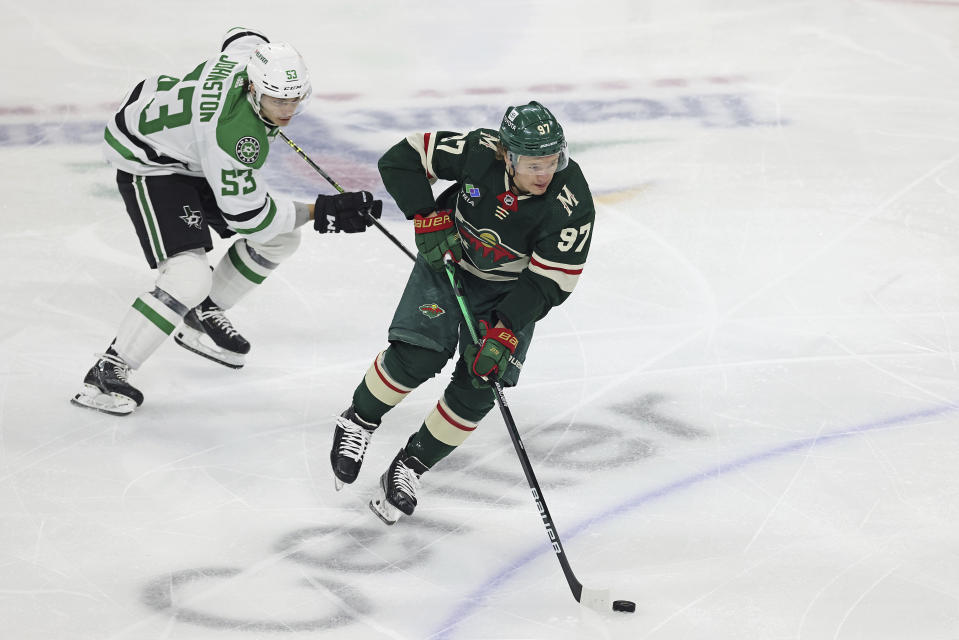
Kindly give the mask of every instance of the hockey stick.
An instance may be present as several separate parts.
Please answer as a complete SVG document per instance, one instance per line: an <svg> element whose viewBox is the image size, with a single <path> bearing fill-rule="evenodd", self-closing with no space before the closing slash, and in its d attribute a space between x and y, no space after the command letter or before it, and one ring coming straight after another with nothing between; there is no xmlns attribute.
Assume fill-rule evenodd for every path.
<svg viewBox="0 0 959 640"><path fill-rule="evenodd" d="M281 130L278 129L278 133L283 140L302 158L317 172L331 184L340 194L346 191L336 182L318 165L294 142ZM377 220L367 213L365 215L368 222L373 224L409 257L415 261L415 256L393 235Z"/></svg>
<svg viewBox="0 0 959 640"><path fill-rule="evenodd" d="M573 596L578 603L602 613L611 610L631 613L635 611L635 602L624 600L611 601L608 589L592 589L583 586L576 577L570 565L557 528L551 516L545 500L506 400L501 383L493 374L488 377L498 405L514 447L520 462L554 551L563 571ZM473 343L479 347L479 338L465 297L465 293L455 273L455 263L451 253L444 255L445 269Z"/></svg>

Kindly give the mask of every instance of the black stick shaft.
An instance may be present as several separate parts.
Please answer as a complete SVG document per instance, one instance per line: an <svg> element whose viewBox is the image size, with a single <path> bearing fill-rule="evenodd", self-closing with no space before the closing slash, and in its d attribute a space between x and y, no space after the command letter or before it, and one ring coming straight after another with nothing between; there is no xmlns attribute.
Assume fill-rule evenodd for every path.
<svg viewBox="0 0 959 640"><path fill-rule="evenodd" d="M574 598L580 602L583 586L576 577L571 567L556 526L551 515L514 421L507 405L502 386L498 380L492 380L492 384L499 408L530 488L552 546L566 578Z"/></svg>
<svg viewBox="0 0 959 640"><path fill-rule="evenodd" d="M583 586L576 577L570 565L557 528L550 513L515 423L507 404L501 383L491 376L491 381L495 397L517 455L519 459L548 536L572 593L577 602L581 601ZM455 268L451 260L446 260L446 271L455 294L463 317L474 344L479 344L479 340L462 287L455 274Z"/></svg>
<svg viewBox="0 0 959 640"><path fill-rule="evenodd" d="M318 173L332 185L340 194L346 191L335 181L318 165L294 142L281 130L277 130L280 137L302 158ZM365 216L367 220L374 225L389 239L409 257L415 261L415 255L392 234L377 220L368 213Z"/></svg>

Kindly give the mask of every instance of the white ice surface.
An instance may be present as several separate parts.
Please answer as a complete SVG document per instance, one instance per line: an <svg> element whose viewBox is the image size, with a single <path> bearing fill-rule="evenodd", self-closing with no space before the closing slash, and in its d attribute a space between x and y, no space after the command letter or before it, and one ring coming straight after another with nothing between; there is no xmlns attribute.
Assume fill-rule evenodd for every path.
<svg viewBox="0 0 959 640"><path fill-rule="evenodd" d="M662 0L594 2L257 2L69 3L3 2L0 119L3 297L0 320L0 637L22 640L242 640L254 638L449 639L953 640L959 637L959 348L959 2L926 0ZM327 460L331 425L379 348L410 264L380 233L306 237L300 252L230 316L254 345L247 368L231 372L167 343L134 377L147 402L133 417L115 419L67 403L134 297L153 285L97 143L110 111L129 86L147 74L184 72L214 51L221 33L238 24L255 26L300 48L313 72L316 99L288 133L345 187L382 191L374 161L388 146L413 131L494 126L507 105L538 98L556 110L596 196L598 213L591 258L572 298L540 323L520 386L507 394L579 580L639 604L636 614L596 614L574 604L550 547L498 413L494 411L461 449L426 477L416 516L387 529L365 507L376 478L438 398L444 379L429 382L387 417L355 486L334 493ZM288 149L276 146L269 161L275 184L302 198L332 190ZM389 203L383 223L411 247L411 230Z"/></svg>

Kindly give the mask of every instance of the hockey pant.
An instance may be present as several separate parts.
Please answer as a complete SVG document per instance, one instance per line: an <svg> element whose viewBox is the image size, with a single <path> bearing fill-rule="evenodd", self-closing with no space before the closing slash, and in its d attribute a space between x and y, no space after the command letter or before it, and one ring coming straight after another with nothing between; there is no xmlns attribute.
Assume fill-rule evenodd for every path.
<svg viewBox="0 0 959 640"><path fill-rule="evenodd" d="M470 339L446 275L432 271L419 256L390 326L390 346L376 358L354 392L353 402L356 412L365 419L377 422L415 388L441 371L447 362L470 343ZM492 388L471 374L470 365L459 355L449 384L407 446L407 451L430 468L465 441L495 404ZM462 281L475 318L491 319L493 307L510 289L498 283L489 283L462 273ZM534 329L533 323L516 333L519 344L509 367L502 377L503 384L510 387L516 384Z"/></svg>

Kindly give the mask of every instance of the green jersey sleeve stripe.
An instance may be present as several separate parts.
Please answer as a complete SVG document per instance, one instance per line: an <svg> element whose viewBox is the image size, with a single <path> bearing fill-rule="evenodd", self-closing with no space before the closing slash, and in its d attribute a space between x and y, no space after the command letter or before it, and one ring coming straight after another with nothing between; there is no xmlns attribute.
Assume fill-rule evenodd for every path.
<svg viewBox="0 0 959 640"><path fill-rule="evenodd" d="M132 162L143 163L132 151L119 142L114 135L110 131L108 126L104 132L104 137L107 143L125 159Z"/></svg>
<svg viewBox="0 0 959 640"><path fill-rule="evenodd" d="M268 211L264 219L257 227L249 229L240 229L234 228L235 231L240 234L250 234L258 232L268 227L272 222L275 217L277 211L275 202L273 201L272 197L268 196Z"/></svg>

